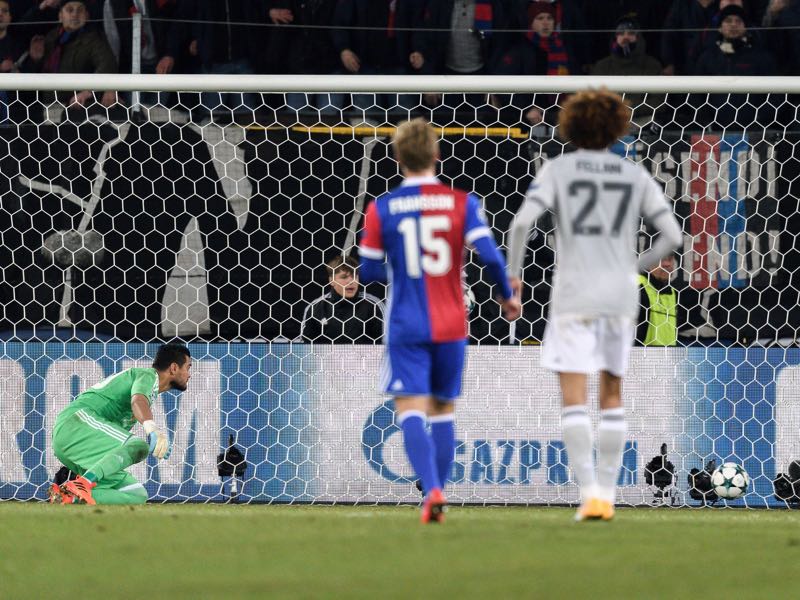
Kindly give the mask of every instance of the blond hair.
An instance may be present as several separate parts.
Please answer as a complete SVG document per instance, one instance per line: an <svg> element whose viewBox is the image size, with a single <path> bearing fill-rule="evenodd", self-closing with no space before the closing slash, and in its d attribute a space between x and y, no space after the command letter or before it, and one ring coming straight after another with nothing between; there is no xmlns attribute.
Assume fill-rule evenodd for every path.
<svg viewBox="0 0 800 600"><path fill-rule="evenodd" d="M418 172L433 167L438 156L438 142L436 133L429 123L422 118L415 118L399 125L396 130L392 141L395 157L402 167L412 172Z"/></svg>
<svg viewBox="0 0 800 600"><path fill-rule="evenodd" d="M579 148L592 149L602 149L607 148L628 131L632 111L619 94L603 89L599 90L584 90L573 95L564 105L559 115L559 135L563 140L571 142Z"/></svg>

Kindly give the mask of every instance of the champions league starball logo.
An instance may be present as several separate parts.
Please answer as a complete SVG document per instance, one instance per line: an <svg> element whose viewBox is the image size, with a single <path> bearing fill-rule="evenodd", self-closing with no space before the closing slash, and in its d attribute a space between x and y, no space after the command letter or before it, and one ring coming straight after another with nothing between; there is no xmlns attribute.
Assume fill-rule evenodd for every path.
<svg viewBox="0 0 800 600"><path fill-rule="evenodd" d="M396 483L411 483L415 480L399 474L386 464L387 453L387 446L390 438L401 431L395 420L394 400L388 400L380 405L369 414L364 425L362 433L362 451L370 467L386 480ZM401 442L401 436L397 436L394 440Z"/></svg>

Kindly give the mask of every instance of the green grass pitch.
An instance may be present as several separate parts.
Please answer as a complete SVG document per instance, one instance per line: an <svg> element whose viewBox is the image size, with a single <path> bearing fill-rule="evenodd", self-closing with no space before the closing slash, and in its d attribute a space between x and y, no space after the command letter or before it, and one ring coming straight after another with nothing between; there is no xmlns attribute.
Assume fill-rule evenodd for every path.
<svg viewBox="0 0 800 600"><path fill-rule="evenodd" d="M572 523L572 509L559 508L489 507L451 508L445 525L420 526L416 507L385 507L150 505L139 507L62 507L43 504L1 502L0 507L0 599L55 598L135 598L139 599L258 598L465 598L593 598L788 598L800 595L800 512L754 510L620 509L614 522Z"/></svg>

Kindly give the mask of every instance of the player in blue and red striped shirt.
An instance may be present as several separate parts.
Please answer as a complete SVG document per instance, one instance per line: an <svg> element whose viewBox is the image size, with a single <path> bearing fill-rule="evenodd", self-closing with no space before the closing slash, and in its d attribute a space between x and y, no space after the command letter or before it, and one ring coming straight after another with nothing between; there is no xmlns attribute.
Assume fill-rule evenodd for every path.
<svg viewBox="0 0 800 600"><path fill-rule="evenodd" d="M367 209L363 236L360 246L360 277L363 282L389 281L389 293L384 337L386 348L382 377L383 391L394 396L398 423L403 431L405 448L410 462L422 483L425 498L421 522L441 522L446 501L442 491L454 458L455 444L453 400L460 394L467 332L462 275L466 244L475 249L494 283L498 285L503 314L512 321L521 313L520 300L514 296L505 272L505 262L495 243L475 195L445 186L435 176L435 164L439 157L438 144L433 128L423 119L415 119L398 126L393 141L394 151L405 179L400 187L375 200ZM430 435L426 429L426 419L431 425Z"/></svg>

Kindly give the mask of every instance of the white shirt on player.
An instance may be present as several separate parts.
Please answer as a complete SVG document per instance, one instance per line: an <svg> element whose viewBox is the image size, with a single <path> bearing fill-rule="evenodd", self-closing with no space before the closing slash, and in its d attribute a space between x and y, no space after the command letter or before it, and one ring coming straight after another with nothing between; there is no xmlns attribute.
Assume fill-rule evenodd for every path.
<svg viewBox="0 0 800 600"><path fill-rule="evenodd" d="M535 220L547 210L554 212L556 237L556 261L550 315L573 315L582 317L619 316L635 318L638 313L637 272L649 270L681 243L681 231L663 191L644 168L606 150L588 150L582 149L545 163L528 189L525 200L512 225L509 255L509 274L520 277L528 233ZM650 249L637 258L636 239L641 217L658 231L658 236Z"/></svg>

